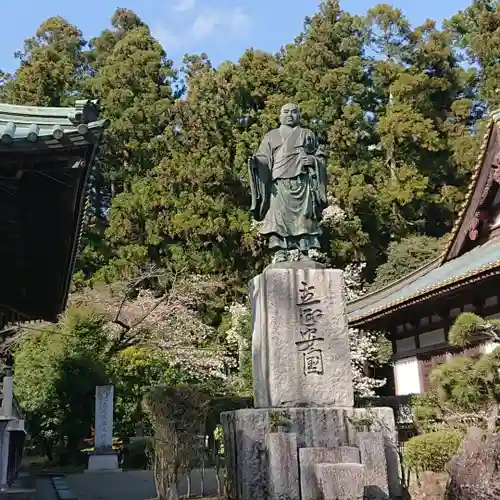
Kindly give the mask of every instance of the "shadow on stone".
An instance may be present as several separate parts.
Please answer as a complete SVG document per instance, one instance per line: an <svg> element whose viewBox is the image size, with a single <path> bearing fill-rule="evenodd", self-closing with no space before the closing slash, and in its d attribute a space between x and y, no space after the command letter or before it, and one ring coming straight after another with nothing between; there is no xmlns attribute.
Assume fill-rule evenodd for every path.
<svg viewBox="0 0 500 500"><path fill-rule="evenodd" d="M389 500L390 497L378 486L365 486L364 491L364 500Z"/></svg>

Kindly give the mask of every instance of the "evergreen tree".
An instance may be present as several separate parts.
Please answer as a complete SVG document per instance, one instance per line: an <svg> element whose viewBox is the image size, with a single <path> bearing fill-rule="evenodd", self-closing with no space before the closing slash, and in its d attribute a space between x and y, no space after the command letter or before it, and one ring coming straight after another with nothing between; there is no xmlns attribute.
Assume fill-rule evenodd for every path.
<svg viewBox="0 0 500 500"><path fill-rule="evenodd" d="M123 253L122 249L112 248L104 238L105 231L109 224L108 215L113 198L121 193L130 193L136 177L144 179L167 152L168 140L163 134L171 121L171 107L174 96L172 85L175 75L172 65L160 44L152 36L149 29L134 12L125 9L117 9L111 20L112 28L104 30L101 35L90 42L90 49L86 54L90 76L85 83L86 94L99 98L103 109L102 118L109 118L110 124L99 159L99 164L92 177L91 201L78 267L86 277L105 265L113 255ZM121 206L123 199L116 199L117 206Z"/></svg>
<svg viewBox="0 0 500 500"><path fill-rule="evenodd" d="M469 64L475 65L478 69L476 77L479 93L478 97L483 100L483 104L495 108L500 105L500 97L497 91L500 78L500 2L496 0L473 0L472 5L466 9L457 13L449 20L445 24L448 29L453 36L457 47L466 57Z"/></svg>
<svg viewBox="0 0 500 500"><path fill-rule="evenodd" d="M14 55L20 62L20 66L13 76L12 80L7 81L4 86L3 100L16 104L43 106L62 106L67 105L79 95L86 72L86 67L83 52L86 43L80 30L60 16L48 19L40 25L34 37L25 40L23 49Z"/></svg>

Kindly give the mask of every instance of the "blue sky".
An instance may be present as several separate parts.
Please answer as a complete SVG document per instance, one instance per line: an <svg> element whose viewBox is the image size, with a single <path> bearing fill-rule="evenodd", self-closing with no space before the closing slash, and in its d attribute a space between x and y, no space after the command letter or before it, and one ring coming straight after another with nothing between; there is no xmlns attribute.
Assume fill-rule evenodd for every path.
<svg viewBox="0 0 500 500"><path fill-rule="evenodd" d="M17 68L13 53L21 48L24 38L31 37L41 22L49 16L61 15L80 28L88 39L98 34L104 28L109 26L109 20L117 5L134 10L151 28L156 37L162 42L170 57L179 62L184 53L206 52L215 65L226 59L236 60L248 46L274 52L293 39L301 31L304 17L317 11L319 0L86 0L0 0L0 30L2 41L0 45L0 70L11 71ZM468 6L473 0L393 0L392 4L402 9L413 24L418 24L429 18L441 21L455 12ZM361 14L377 3L372 0L341 0L344 10Z"/></svg>

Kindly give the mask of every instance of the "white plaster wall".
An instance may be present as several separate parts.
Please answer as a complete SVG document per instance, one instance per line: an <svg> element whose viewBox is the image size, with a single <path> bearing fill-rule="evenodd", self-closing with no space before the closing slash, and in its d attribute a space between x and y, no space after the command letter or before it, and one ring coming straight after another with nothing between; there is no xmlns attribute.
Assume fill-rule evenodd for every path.
<svg viewBox="0 0 500 500"><path fill-rule="evenodd" d="M484 344L483 343L482 349L484 354L490 354L495 348L499 347L500 344L498 343L489 341Z"/></svg>
<svg viewBox="0 0 500 500"><path fill-rule="evenodd" d="M420 394L421 392L420 382L419 365L418 361L416 357L406 358L395 362L394 366L394 370L396 395Z"/></svg>

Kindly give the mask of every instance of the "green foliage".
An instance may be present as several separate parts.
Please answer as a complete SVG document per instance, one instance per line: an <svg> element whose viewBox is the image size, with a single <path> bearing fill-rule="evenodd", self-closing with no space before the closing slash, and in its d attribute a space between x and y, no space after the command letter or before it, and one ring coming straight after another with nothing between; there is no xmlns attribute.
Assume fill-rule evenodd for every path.
<svg viewBox="0 0 500 500"><path fill-rule="evenodd" d="M64 322L56 326L48 327L29 333L16 349L15 358L16 395L29 421L30 432L35 440L41 443L49 454L54 445L63 446L66 442L69 449L77 450L81 439L88 436L93 419L93 401L96 385L101 385L107 382L105 361L101 355L103 347L101 332L103 319L90 311L69 309L65 316Z"/></svg>
<svg viewBox="0 0 500 500"><path fill-rule="evenodd" d="M121 436L133 436L137 422L142 422L148 426L148 421L141 406L144 394L155 385L166 383L177 384L182 382L192 384L198 382L197 378L169 362L163 351L145 346L140 347L132 346L115 352L106 316L80 305L71 307L56 325L29 332L15 351L16 396L27 415L32 436L37 441L44 444L48 452L55 444L77 452L81 439L89 437L93 418L95 385L113 383L115 387L115 432ZM208 382L205 386L210 390Z"/></svg>
<svg viewBox="0 0 500 500"><path fill-rule="evenodd" d="M464 435L461 432L453 430L442 430L442 431L427 433L412 438L405 444L404 457L405 465L410 469L419 472L429 471L434 472L445 472L447 464L452 457L457 452Z"/></svg>
<svg viewBox="0 0 500 500"><path fill-rule="evenodd" d="M427 236L416 235L405 238L398 242L394 242L389 245L388 250L387 262L381 265L377 268L376 275L374 280L370 287L371 290L376 290L390 284L416 270L433 259L438 257L445 243L441 240Z"/></svg>
<svg viewBox="0 0 500 500"><path fill-rule="evenodd" d="M132 441L126 444L123 449L124 457L123 467L127 469L147 469L150 465L150 458L152 450L152 445L151 438L145 438Z"/></svg>
<svg viewBox="0 0 500 500"><path fill-rule="evenodd" d="M124 436L134 435L136 423L145 421L141 405L144 394L151 388L166 381L165 379L170 368L168 361L161 351L143 347L129 347L117 353L109 362L108 369L115 386L115 429L118 434Z"/></svg>
<svg viewBox="0 0 500 500"><path fill-rule="evenodd" d="M83 50L86 44L79 29L60 16L50 18L40 25L34 37L25 40L23 49L15 54L21 65L12 78L5 84L3 100L17 104L44 106L55 106L68 105L78 94L81 89L84 69L84 59Z"/></svg>
<svg viewBox="0 0 500 500"><path fill-rule="evenodd" d="M423 394L413 396L411 402L414 423L419 431L424 433L434 431L440 428L440 426L445 420L445 416L442 410L442 404L439 398L436 390L431 390Z"/></svg>
<svg viewBox="0 0 500 500"><path fill-rule="evenodd" d="M303 31L277 55L249 49L238 60L213 67L207 55L186 55L181 68L176 68L147 25L129 9L116 9L109 27L87 44L78 28L58 16L45 21L17 55L21 67L12 75L0 74L0 100L23 104L64 106L79 96L101 99L104 117L111 121L97 170L91 176L90 202L77 261L74 290L91 296L86 285L109 284L136 276L145 267L154 265L172 275L195 271L203 282L217 275L223 285L195 310L208 334L194 349L204 349L216 340L238 360L238 376L231 376L232 388L242 394L250 393L249 321L239 326L241 341L237 348L227 342L226 306L243 300L249 280L270 261L248 213L250 199L246 163L264 133L276 125L281 104L294 99L301 105L305 124L318 133L328 148L329 195L344 216L324 224L324 250L332 266L343 267L350 262L367 261L366 278L374 278L371 290L387 285L437 257L464 197L484 123L484 109L500 102L496 89L500 74L498 55L500 17L497 0L479 0L452 18L441 31L432 20L412 27L402 11L384 4L373 7L363 17L341 10L337 0L322 2L317 12L306 20ZM118 428L128 434L143 415L139 402L144 392L158 384L198 384L200 379L174 363L168 364L156 347L133 347L108 343L115 332L99 313L72 310L56 327L29 336L16 353L17 376L21 377L20 395L37 435L54 443L68 433L66 422L90 390L87 385L103 377L116 383ZM496 397L495 356L470 364L464 360L435 376L441 407L483 405ZM483 326L475 317L461 317L449 336L461 342ZM67 391L64 369L80 377L74 399ZM90 403L75 420L75 437L88 424ZM150 278L137 286L157 291L174 285ZM387 343L379 346L380 361L388 359ZM460 392L469 368L472 387ZM463 53L475 64L469 70L462 66ZM204 389L211 392L222 392L210 379ZM193 310L182 303L187 319Z"/></svg>
<svg viewBox="0 0 500 500"><path fill-rule="evenodd" d="M474 313L466 312L459 315L455 321L449 332L449 340L452 345L463 346L467 344L471 340L471 336L485 329L486 324L487 324L485 320Z"/></svg>
<svg viewBox="0 0 500 500"><path fill-rule="evenodd" d="M383 335L381 335L376 339L377 351L376 359L380 365L384 365L390 363L392 359L393 353L392 343Z"/></svg>
<svg viewBox="0 0 500 500"><path fill-rule="evenodd" d="M464 430L470 425L486 426L494 428L498 411L498 404L500 400L500 349L495 349L492 353L473 357L457 356L433 370L429 377L432 389L427 394L415 397L412 401L413 412L417 426L424 431L445 428L452 428Z"/></svg>
<svg viewBox="0 0 500 500"><path fill-rule="evenodd" d="M358 432L370 431L371 428L375 422L376 417L372 409L373 408L368 407L361 413L349 418L349 421L355 430Z"/></svg>
<svg viewBox="0 0 500 500"><path fill-rule="evenodd" d="M272 431L276 432L280 427L289 427L291 424L290 415L288 411L282 410L274 410L270 412L269 411L268 420L269 425Z"/></svg>

